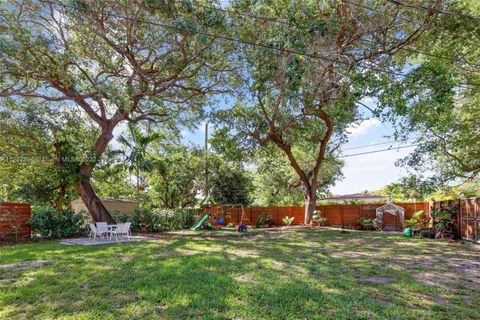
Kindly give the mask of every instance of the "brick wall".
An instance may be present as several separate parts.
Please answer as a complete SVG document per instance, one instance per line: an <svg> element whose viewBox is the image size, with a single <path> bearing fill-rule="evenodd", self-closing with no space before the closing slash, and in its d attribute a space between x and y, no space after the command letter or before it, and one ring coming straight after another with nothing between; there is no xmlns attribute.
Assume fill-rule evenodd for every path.
<svg viewBox="0 0 480 320"><path fill-rule="evenodd" d="M31 218L31 211L30 204L12 203L0 203L0 242L12 242L29 240L31 236L31 230L30 226L28 222Z"/></svg>

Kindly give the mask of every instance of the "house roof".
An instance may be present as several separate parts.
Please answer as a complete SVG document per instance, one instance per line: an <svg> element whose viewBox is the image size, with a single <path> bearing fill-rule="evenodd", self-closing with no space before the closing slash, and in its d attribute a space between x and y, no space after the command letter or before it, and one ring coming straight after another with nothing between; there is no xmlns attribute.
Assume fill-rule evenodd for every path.
<svg viewBox="0 0 480 320"><path fill-rule="evenodd" d="M333 197L331 197L320 199L323 200L339 200L356 199L360 200L365 199L383 199L388 198L388 195L367 194L363 193L355 193L353 194L337 195Z"/></svg>

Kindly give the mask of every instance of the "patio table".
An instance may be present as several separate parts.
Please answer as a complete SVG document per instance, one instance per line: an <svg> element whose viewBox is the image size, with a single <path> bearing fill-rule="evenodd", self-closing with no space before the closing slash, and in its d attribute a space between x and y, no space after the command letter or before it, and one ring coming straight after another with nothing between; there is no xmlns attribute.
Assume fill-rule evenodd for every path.
<svg viewBox="0 0 480 320"><path fill-rule="evenodd" d="M112 224L107 226L109 235L110 236L110 240L112 239L113 231L115 231L117 229L118 225L116 224Z"/></svg>

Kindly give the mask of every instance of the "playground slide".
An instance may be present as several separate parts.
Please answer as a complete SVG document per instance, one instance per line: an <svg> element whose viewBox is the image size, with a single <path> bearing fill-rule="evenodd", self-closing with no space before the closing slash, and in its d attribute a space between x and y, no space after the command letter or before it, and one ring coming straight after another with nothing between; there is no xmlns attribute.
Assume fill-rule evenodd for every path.
<svg viewBox="0 0 480 320"><path fill-rule="evenodd" d="M191 230L196 230L200 229L209 218L210 216L210 214L204 214L199 218L191 228Z"/></svg>

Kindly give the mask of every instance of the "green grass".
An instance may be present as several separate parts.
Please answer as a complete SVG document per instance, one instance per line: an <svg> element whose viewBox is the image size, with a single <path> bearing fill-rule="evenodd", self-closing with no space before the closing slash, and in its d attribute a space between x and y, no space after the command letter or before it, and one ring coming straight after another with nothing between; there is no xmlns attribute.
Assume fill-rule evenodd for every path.
<svg viewBox="0 0 480 320"><path fill-rule="evenodd" d="M480 258L478 246L415 238L411 239L371 232L347 232L317 229L282 232L262 232L247 238L233 234L222 237L179 236L151 241L91 247L67 246L54 242L50 242L0 247L0 319L6 319L183 319L187 318L222 319L455 319L480 318L480 279L479 274Z"/></svg>

